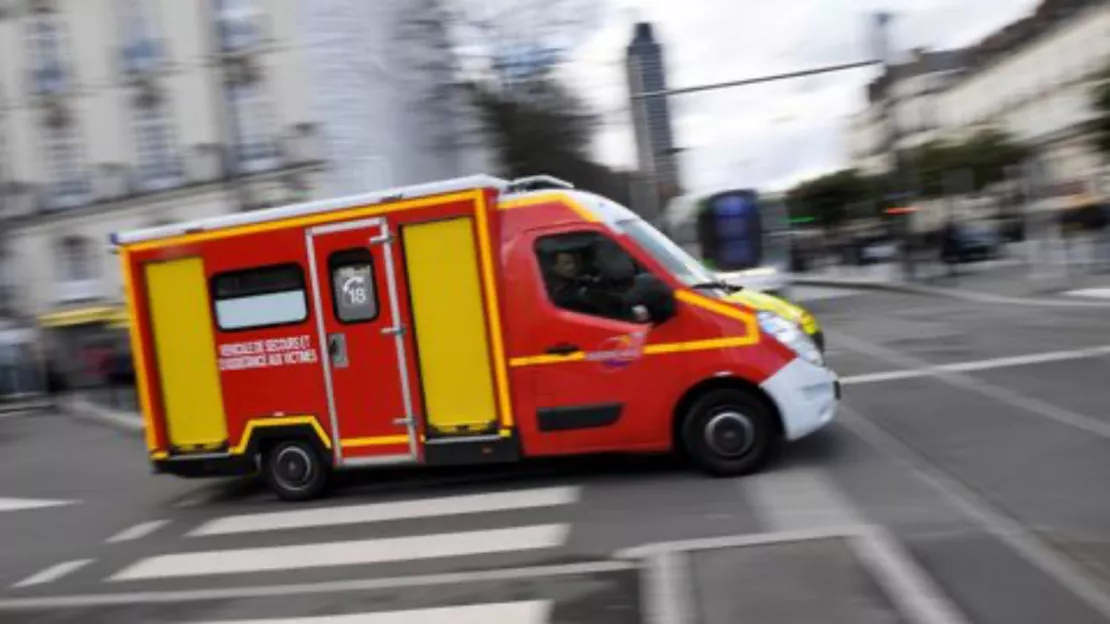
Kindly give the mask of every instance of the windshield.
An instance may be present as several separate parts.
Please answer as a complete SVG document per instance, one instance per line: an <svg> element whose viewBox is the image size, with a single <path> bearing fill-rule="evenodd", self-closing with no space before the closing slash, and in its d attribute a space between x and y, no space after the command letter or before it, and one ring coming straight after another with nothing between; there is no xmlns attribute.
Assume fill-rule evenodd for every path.
<svg viewBox="0 0 1110 624"><path fill-rule="evenodd" d="M687 287L714 281L714 276L702 265L685 251L645 221L638 219L628 219L618 222L619 227L633 239L644 250Z"/></svg>

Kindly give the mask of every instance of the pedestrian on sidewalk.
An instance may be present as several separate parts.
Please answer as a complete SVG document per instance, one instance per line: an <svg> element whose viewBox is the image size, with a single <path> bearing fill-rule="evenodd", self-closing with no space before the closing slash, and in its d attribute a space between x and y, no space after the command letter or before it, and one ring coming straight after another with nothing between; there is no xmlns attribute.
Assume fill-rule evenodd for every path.
<svg viewBox="0 0 1110 624"><path fill-rule="evenodd" d="M63 396L68 389L68 385L66 381L65 376L53 357L49 357L45 363L45 376L47 397L51 404L51 407L56 409L59 405Z"/></svg>
<svg viewBox="0 0 1110 624"><path fill-rule="evenodd" d="M954 278L958 277L959 248L959 243L958 239L959 235L958 227L952 219L948 219L943 227L941 234L941 262L947 265L947 274L949 278Z"/></svg>
<svg viewBox="0 0 1110 624"><path fill-rule="evenodd" d="M129 401L120 399L126 399L130 390L134 384L134 373L131 360L125 349L119 347L110 355L110 365L108 376L110 399L110 406L130 408Z"/></svg>

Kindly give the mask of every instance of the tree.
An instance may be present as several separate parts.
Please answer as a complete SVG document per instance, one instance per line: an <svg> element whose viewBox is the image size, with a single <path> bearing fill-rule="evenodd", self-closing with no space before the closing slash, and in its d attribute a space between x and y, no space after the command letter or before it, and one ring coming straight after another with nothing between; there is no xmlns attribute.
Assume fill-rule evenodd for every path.
<svg viewBox="0 0 1110 624"><path fill-rule="evenodd" d="M915 150L910 157L915 167L920 192L927 197L937 197L981 190L1006 178L1006 168L1022 163L1029 155L1028 148L1003 131L988 128L980 131L962 142L955 142L939 140L928 143Z"/></svg>
<svg viewBox="0 0 1110 624"><path fill-rule="evenodd" d="M878 199L879 182L863 175L855 169L845 169L803 182L789 191L787 195L787 203L793 217L811 217L824 228L837 227L848 219L875 216L880 203Z"/></svg>
<svg viewBox="0 0 1110 624"><path fill-rule="evenodd" d="M463 0L412 0L406 35L430 42L435 52L421 63L436 84L436 115L458 115L461 109L472 110L478 122L474 129L484 143L492 147L501 176L512 177L545 173L566 179L581 188L594 191L626 204L629 200L630 179L627 173L612 170L591 160L590 150L599 121L580 97L558 80L555 70L569 45L592 25L596 4L588 0L504 0L492 3Z"/></svg>

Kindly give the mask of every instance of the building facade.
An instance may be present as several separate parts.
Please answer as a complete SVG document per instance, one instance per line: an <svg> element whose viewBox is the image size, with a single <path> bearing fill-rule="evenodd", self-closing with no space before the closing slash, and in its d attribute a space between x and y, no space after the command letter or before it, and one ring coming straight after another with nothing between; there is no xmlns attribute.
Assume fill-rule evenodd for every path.
<svg viewBox="0 0 1110 624"><path fill-rule="evenodd" d="M947 138L959 139L981 128L993 127L1006 130L1023 143L1032 147L1045 182L1051 185L1072 185L1089 181L1097 176L1102 163L1091 142L1087 126L1094 116L1090 93L1095 77L1110 65L1110 3L1100 0L1046 0L1029 16L1000 31L977 46L971 67L941 96L940 111Z"/></svg>
<svg viewBox="0 0 1110 624"><path fill-rule="evenodd" d="M960 141L987 127L1005 131L1032 149L1039 184L1048 189L1095 188L1106 167L1091 142L1088 126L1094 116L1089 93L1097 75L1110 65L1110 3L1103 0L1043 0L1033 12L963 51L918 54L910 64L897 66L868 87L868 106L849 120L847 142L853 166L872 174L890 170L890 146L881 129L884 96L892 94L898 123L898 149L910 149L933 139Z"/></svg>
<svg viewBox="0 0 1110 624"><path fill-rule="evenodd" d="M405 32L413 17L405 0L310 2L306 0L0 0L0 317L17 326L47 329L54 348L73 349L119 339L126 322L120 273L108 241L113 232L477 172L488 166L482 146L461 115L448 115L453 96L434 97L451 78L426 69L431 50L442 50L442 42Z"/></svg>
<svg viewBox="0 0 1110 624"><path fill-rule="evenodd" d="M637 211L648 220L655 221L662 206L681 193L677 154L672 127L669 103L667 96L636 98L636 94L664 91L667 87L662 45L656 41L651 23L637 23L632 40L627 48L626 69L638 159L639 174L643 183L654 188L648 199L656 199L653 206L637 206Z"/></svg>
<svg viewBox="0 0 1110 624"><path fill-rule="evenodd" d="M918 49L913 51L909 61L893 65L867 88L867 106L849 119L847 136L848 150L853 166L870 175L875 175L889 171L892 165L890 157L892 146L898 150L914 149L941 136L942 127L939 109L942 94L963 72L967 51L961 50L932 52Z"/></svg>

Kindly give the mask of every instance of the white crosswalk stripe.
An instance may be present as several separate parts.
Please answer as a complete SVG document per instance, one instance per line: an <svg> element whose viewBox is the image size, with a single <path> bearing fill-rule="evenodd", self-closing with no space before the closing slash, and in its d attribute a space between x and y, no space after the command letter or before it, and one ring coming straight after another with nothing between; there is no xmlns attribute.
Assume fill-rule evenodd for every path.
<svg viewBox="0 0 1110 624"><path fill-rule="evenodd" d="M563 523L504 529L418 535L407 537L211 551L162 555L143 560L111 577L115 581L206 575L217 575L349 565L382 563L520 551L555 547L565 542L569 527Z"/></svg>
<svg viewBox="0 0 1110 624"><path fill-rule="evenodd" d="M24 498L8 498L0 497L0 512L29 510L68 505L74 504L78 501L60 500L30 499Z"/></svg>
<svg viewBox="0 0 1110 624"><path fill-rule="evenodd" d="M1062 293L1067 296L1083 297L1099 299L1110 299L1110 288L1104 287L1100 288L1089 288L1072 290Z"/></svg>
<svg viewBox="0 0 1110 624"><path fill-rule="evenodd" d="M578 503L581 489L575 486L546 487L355 504L343 504L216 517L205 522L187 534L185 540L170 543L190 547L182 552L162 552L138 559L109 577L110 581L147 581L187 577L214 577L348 566L364 566L513 553L536 553L564 545L570 530L569 524L558 522L556 509ZM466 530L448 525L418 533L407 531L407 521L443 518L449 520L462 516L477 517ZM112 541L127 540L149 528L145 523L119 533ZM341 538L333 533L330 541L321 541L322 531L334 527L345 527ZM209 543L230 544L234 547L203 548ZM386 522L394 523L383 529L376 528ZM236 544L227 540L241 535ZM153 520L148 526L158 529Z"/></svg>
<svg viewBox="0 0 1110 624"><path fill-rule="evenodd" d="M577 502L579 489L575 487L553 487L539 489L443 497L386 503L377 503L231 516L210 521L191 532L192 536L235 534L300 528L332 526L493 512L498 511L539 508L571 504Z"/></svg>
<svg viewBox="0 0 1110 624"><path fill-rule="evenodd" d="M301 618L257 619L196 623L201 624L440 624L444 622L455 624L541 624L548 621L552 606L549 601L522 601L520 602L481 604L398 611L305 617Z"/></svg>
<svg viewBox="0 0 1110 624"><path fill-rule="evenodd" d="M16 583L11 587L18 588L29 587L53 582L74 572L92 562L92 559L83 559L60 563L45 569Z"/></svg>

